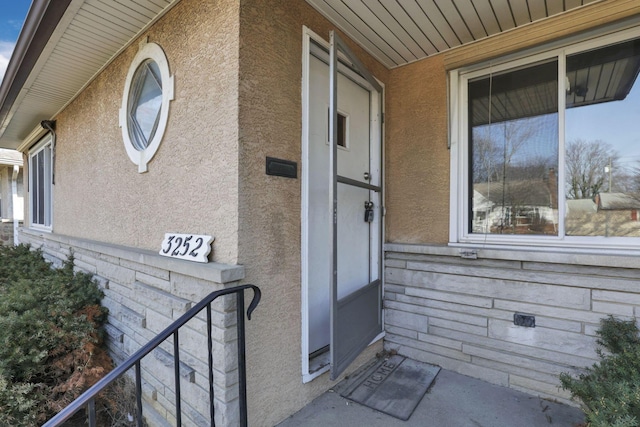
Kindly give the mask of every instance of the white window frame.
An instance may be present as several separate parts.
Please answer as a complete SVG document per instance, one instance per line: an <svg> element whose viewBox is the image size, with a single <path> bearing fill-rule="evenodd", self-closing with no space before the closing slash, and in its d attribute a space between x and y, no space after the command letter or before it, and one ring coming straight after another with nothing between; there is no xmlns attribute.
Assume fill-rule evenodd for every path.
<svg viewBox="0 0 640 427"><path fill-rule="evenodd" d="M51 232L53 225L53 164L52 141L52 136L49 134L44 137L30 149L28 153L29 161L29 174L28 178L29 188L29 223L31 228L43 231ZM36 161L36 156L48 148L49 150L48 157L44 157L45 164L44 187L44 223L36 222L36 218L33 217L33 210L35 205L35 201L38 197L36 185L33 178L33 174L38 169L35 165Z"/></svg>
<svg viewBox="0 0 640 427"><path fill-rule="evenodd" d="M449 246L506 249L546 250L597 253L627 254L631 251L640 251L640 238L626 237L580 236L565 236L564 224L566 211L565 176L565 93L566 57L576 53L640 37L640 27L633 27L581 41L574 41L570 44L542 47L517 56L512 56L449 72L450 146L450 219ZM470 233L468 229L469 219L469 166L468 151L469 147L468 122L468 82L472 79L524 66L532 65L551 58L558 58L558 141L559 145L558 162L558 236L530 235L506 235Z"/></svg>
<svg viewBox="0 0 640 427"><path fill-rule="evenodd" d="M143 173L148 171L148 164L156 153L159 147L165 132L168 119L170 101L174 100L174 77L170 73L168 62L167 58L162 48L156 43L148 43L146 38L139 44L139 49L130 66L126 79L119 116L119 123L122 130L122 136L127 154L132 162L138 166L138 172ZM160 71L162 83L162 102L159 121L155 133L152 138L147 147L141 150L137 148L130 138L128 114L128 105L133 79L140 65L147 60L151 60L157 64Z"/></svg>

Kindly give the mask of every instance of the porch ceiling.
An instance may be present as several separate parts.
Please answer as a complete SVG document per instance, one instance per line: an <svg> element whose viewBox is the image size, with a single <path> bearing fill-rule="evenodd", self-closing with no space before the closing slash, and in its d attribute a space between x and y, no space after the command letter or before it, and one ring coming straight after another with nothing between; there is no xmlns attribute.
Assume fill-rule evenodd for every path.
<svg viewBox="0 0 640 427"><path fill-rule="evenodd" d="M305 0L341 30L387 67L392 68L416 61L437 53L517 27L574 9L601 0Z"/></svg>
<svg viewBox="0 0 640 427"><path fill-rule="evenodd" d="M38 128L40 120L51 119L84 88L108 64L143 31L180 0L130 0L119 2L108 0L34 0L18 40L4 79L0 87L0 147L16 149L30 133Z"/></svg>

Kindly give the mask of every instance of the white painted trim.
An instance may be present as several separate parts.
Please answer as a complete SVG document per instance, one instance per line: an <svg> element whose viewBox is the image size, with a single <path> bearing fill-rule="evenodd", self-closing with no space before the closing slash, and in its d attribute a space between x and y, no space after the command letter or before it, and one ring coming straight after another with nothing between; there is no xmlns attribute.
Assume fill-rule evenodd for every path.
<svg viewBox="0 0 640 427"><path fill-rule="evenodd" d="M122 130L122 135L126 151L131 161L138 166L138 173L146 173L148 169L147 165L151 160L157 151L164 135L168 121L169 105L174 98L174 79L170 72L167 58L161 47L155 43L148 43L145 38L139 45L139 50L132 62L127 75L122 98L122 103L119 113L119 123ZM151 140L146 148L142 150L138 150L130 139L129 124L127 117L130 89L133 82L133 78L140 65L148 59L154 61L158 66L161 74L162 94L162 103L157 128Z"/></svg>
<svg viewBox="0 0 640 427"><path fill-rule="evenodd" d="M308 189L309 173L307 165L309 164L309 104L310 96L309 81L311 46L311 39L321 42L323 40L308 27L303 26L302 73L302 130L301 183L302 187L301 196L301 325L301 354L303 383L309 382L329 369L328 364L325 371L317 371L312 374L309 373L309 339L308 332L309 328L308 281L309 266L308 259L309 225L307 220L309 212L309 194Z"/></svg>
<svg viewBox="0 0 640 427"><path fill-rule="evenodd" d="M49 193L49 199L47 204L45 207L45 217L48 217L49 221L49 225L34 224L32 215L33 209L33 194L34 194L32 174L33 170L33 166L32 161L33 157L48 146L52 149L52 143L53 139L52 135L49 133L29 150L28 155L28 209L29 227L33 229L49 233L52 231L54 221L53 208L54 199L53 190L53 156L51 152L48 182L44 184L49 186L44 191Z"/></svg>
<svg viewBox="0 0 640 427"><path fill-rule="evenodd" d="M20 165L14 165L13 167L11 181L12 205L13 229L13 233L14 245L19 245L18 231L20 218L24 215L19 213L18 204L17 180L20 169Z"/></svg>

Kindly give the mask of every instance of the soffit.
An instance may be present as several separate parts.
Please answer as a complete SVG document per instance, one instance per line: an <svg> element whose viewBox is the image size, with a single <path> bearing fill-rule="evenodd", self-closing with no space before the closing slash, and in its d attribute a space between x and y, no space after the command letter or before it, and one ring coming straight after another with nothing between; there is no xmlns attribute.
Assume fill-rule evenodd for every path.
<svg viewBox="0 0 640 427"><path fill-rule="evenodd" d="M305 0L312 6L388 68L398 67L459 46L557 15L600 0Z"/></svg>
<svg viewBox="0 0 640 427"><path fill-rule="evenodd" d="M0 119L0 147L9 148L17 148L31 133L36 131L40 121L52 118L92 81L95 76L141 33L180 0L129 0L122 2L110 0L72 0L25 81L14 100L9 100L10 106L8 114Z"/></svg>
<svg viewBox="0 0 640 427"><path fill-rule="evenodd" d="M4 149L0 148L0 165L13 165L22 166L23 164L22 154L13 150Z"/></svg>

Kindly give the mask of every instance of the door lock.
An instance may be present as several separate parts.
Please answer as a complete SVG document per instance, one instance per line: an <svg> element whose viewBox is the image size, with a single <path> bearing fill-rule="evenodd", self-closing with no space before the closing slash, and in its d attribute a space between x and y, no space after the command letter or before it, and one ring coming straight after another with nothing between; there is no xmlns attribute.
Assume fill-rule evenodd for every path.
<svg viewBox="0 0 640 427"><path fill-rule="evenodd" d="M365 209L364 216L364 222L366 222L371 223L374 219L374 212L373 207L374 209L374 203L370 201L365 201L364 204Z"/></svg>
<svg viewBox="0 0 640 427"><path fill-rule="evenodd" d="M369 181L371 180L371 174L368 172L364 172L364 180Z"/></svg>

